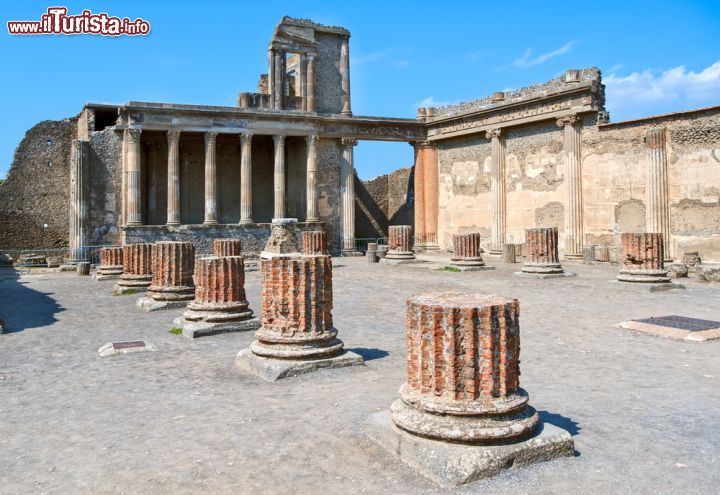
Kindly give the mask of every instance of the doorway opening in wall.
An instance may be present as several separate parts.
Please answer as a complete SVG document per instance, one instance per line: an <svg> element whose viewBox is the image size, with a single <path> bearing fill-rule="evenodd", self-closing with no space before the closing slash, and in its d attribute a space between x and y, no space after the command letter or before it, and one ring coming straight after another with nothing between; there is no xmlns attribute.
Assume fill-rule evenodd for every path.
<svg viewBox="0 0 720 495"><path fill-rule="evenodd" d="M355 237L360 243L364 239L387 238L389 225L414 225L413 167L414 155L413 147L406 142L359 141L354 151L355 185Z"/></svg>

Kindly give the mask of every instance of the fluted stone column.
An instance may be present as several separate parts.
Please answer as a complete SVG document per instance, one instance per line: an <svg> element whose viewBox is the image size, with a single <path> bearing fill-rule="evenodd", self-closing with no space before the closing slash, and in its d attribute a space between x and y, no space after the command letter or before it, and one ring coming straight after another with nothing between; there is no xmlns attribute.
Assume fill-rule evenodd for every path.
<svg viewBox="0 0 720 495"><path fill-rule="evenodd" d="M582 250L584 241L583 212L582 167L581 134L581 119L576 115L561 118L557 120L557 125L564 129L565 182L566 193L564 214L565 218L565 257L569 259L582 259Z"/></svg>
<svg viewBox="0 0 720 495"><path fill-rule="evenodd" d="M122 131L122 139L120 163L121 175L121 209L119 222L119 226L124 226L127 222L127 195L128 197L127 188L127 146L126 131ZM124 243L124 231L121 231L121 239Z"/></svg>
<svg viewBox="0 0 720 495"><path fill-rule="evenodd" d="M237 239L215 239L213 242L213 252L214 256L218 257L237 256L241 256L241 240Z"/></svg>
<svg viewBox="0 0 720 495"><path fill-rule="evenodd" d="M90 210L89 205L90 198L89 181L89 158L88 141L73 140L71 147L70 194L69 243L71 250L71 261L78 261L84 259L83 247L88 244L89 217Z"/></svg>
<svg viewBox="0 0 720 495"><path fill-rule="evenodd" d="M97 271L96 280L118 279L123 273L123 247L105 247L100 249L100 264Z"/></svg>
<svg viewBox="0 0 720 495"><path fill-rule="evenodd" d="M393 262L410 261L415 259L413 248L413 231L411 226L407 225L402 225L398 226L389 226L388 250L382 262Z"/></svg>
<svg viewBox="0 0 720 495"><path fill-rule="evenodd" d="M352 115L350 99L350 84L349 73L350 69L349 48L349 35L345 35L342 40L340 58L341 89L342 93L341 99L342 101L342 108L341 115Z"/></svg>
<svg viewBox="0 0 720 495"><path fill-rule="evenodd" d="M256 333L256 339L248 348L239 352L235 364L243 371L257 375L266 380L271 381L313 371L320 368L331 368L363 364L359 355L343 350L343 343L337 337L337 330L333 327L332 310L332 265L330 256L320 255L281 255L260 260L263 282L261 295L262 307L261 328Z"/></svg>
<svg viewBox="0 0 720 495"><path fill-rule="evenodd" d="M152 279L152 270L153 244L130 244L123 246L123 271L121 276L115 287L115 291L144 291L150 286Z"/></svg>
<svg viewBox="0 0 720 495"><path fill-rule="evenodd" d="M284 79L283 62L284 52L278 49L274 49L274 80L273 84L274 108L280 110L284 108Z"/></svg>
<svg viewBox="0 0 720 495"><path fill-rule="evenodd" d="M646 184L646 232L663 234L666 260L672 260L669 211L668 172L666 144L666 133L665 128L655 128L647 131L645 138L645 143L647 147Z"/></svg>
<svg viewBox="0 0 720 495"><path fill-rule="evenodd" d="M240 224L250 224L254 223L252 217L252 148L251 144L253 134L249 132L243 132L241 135L241 184L240 207Z"/></svg>
<svg viewBox="0 0 720 495"><path fill-rule="evenodd" d="M218 224L217 176L216 155L216 144L217 132L207 132L205 135L205 197L204 220L204 224Z"/></svg>
<svg viewBox="0 0 720 495"><path fill-rule="evenodd" d="M307 111L312 112L316 112L315 105L315 54L308 54L307 71Z"/></svg>
<svg viewBox="0 0 720 495"><path fill-rule="evenodd" d="M468 233L453 235L453 256L450 264L462 269L468 269L484 267L485 263L482 258L481 253L481 237L480 233Z"/></svg>
<svg viewBox="0 0 720 495"><path fill-rule="evenodd" d="M506 236L506 201L505 178L505 141L501 129L494 129L486 132L487 138L491 140L492 167L491 174L492 216L491 231L490 254L496 256L501 256Z"/></svg>
<svg viewBox="0 0 720 495"><path fill-rule="evenodd" d="M620 272L616 279L625 282L654 283L669 283L670 279L664 267L664 241L662 233L621 233L621 260Z"/></svg>
<svg viewBox="0 0 720 495"><path fill-rule="evenodd" d="M194 299L189 303L183 316L174 320L174 327L183 329L183 335L193 338L224 333L254 330L259 329L260 321L253 314L246 299L244 284L244 260L242 256L213 257L195 259L194 277L195 283Z"/></svg>
<svg viewBox="0 0 720 495"><path fill-rule="evenodd" d="M351 138L342 138L342 155L340 175L341 214L343 237L343 253L346 254L356 253L355 240L355 202L354 179L355 178L353 148L357 143L357 139Z"/></svg>
<svg viewBox="0 0 720 495"><path fill-rule="evenodd" d="M168 169L167 178L167 225L178 225L181 223L180 184L179 144L180 131L174 130L167 131L168 147L168 160L167 165Z"/></svg>
<svg viewBox="0 0 720 495"><path fill-rule="evenodd" d="M536 228L526 229L526 261L523 265L521 272L531 274L562 274L564 271L559 261L558 248L558 231L556 227L550 228Z"/></svg>
<svg viewBox="0 0 720 495"><path fill-rule="evenodd" d="M186 307L188 301L193 299L194 293L193 277L195 254L194 245L190 242L161 241L156 243L153 248L153 255L152 282L145 296L137 300L137 306L147 311L151 311Z"/></svg>
<svg viewBox="0 0 720 495"><path fill-rule="evenodd" d="M270 96L270 108L274 108L274 77L275 79L274 49L270 48L268 50L268 93Z"/></svg>
<svg viewBox="0 0 720 495"><path fill-rule="evenodd" d="M286 175L285 168L285 135L273 135L274 145L274 214L273 218L285 218L285 179Z"/></svg>
<svg viewBox="0 0 720 495"><path fill-rule="evenodd" d="M141 129L126 129L125 134L126 143L127 187L127 226L138 226L143 224L142 217L142 169L140 139L141 133Z"/></svg>
<svg viewBox="0 0 720 495"><path fill-rule="evenodd" d="M307 55L303 53L299 55L299 71L300 81L299 86L302 99L302 110L307 111L308 102L307 101L307 66L308 68L307 59Z"/></svg>
<svg viewBox="0 0 720 495"><path fill-rule="evenodd" d="M327 240L327 235L325 231L317 230L319 231L303 231L301 235L301 247L300 251L302 254L313 255L318 254L327 255L329 254Z"/></svg>
<svg viewBox="0 0 720 495"><path fill-rule="evenodd" d="M318 172L317 155L318 135L312 135L307 138L306 192L307 202L306 223L319 222L318 205Z"/></svg>
<svg viewBox="0 0 720 495"><path fill-rule="evenodd" d="M407 301L407 381L400 389L400 399L391 406L391 419L400 428L412 434L444 441L471 443L515 440L532 435L538 427L539 415L528 403L528 395L520 386L520 361L519 304L517 300L488 295L450 293L416 295Z"/></svg>

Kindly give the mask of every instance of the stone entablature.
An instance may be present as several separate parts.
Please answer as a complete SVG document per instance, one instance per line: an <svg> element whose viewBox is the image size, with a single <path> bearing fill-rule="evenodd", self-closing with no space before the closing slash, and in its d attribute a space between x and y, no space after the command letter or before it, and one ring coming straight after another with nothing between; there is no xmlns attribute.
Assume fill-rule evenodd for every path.
<svg viewBox="0 0 720 495"><path fill-rule="evenodd" d="M604 106L604 89L597 69L586 69L582 71L570 70L564 76L542 85L522 89L516 92L520 96L504 95L501 99L498 94L490 98L448 107L420 109L419 118L427 123L428 140L432 141L482 132L492 129L522 125L584 113L597 113L600 120L607 118ZM576 79L571 75L578 72L582 74ZM570 82L564 82L570 76Z"/></svg>

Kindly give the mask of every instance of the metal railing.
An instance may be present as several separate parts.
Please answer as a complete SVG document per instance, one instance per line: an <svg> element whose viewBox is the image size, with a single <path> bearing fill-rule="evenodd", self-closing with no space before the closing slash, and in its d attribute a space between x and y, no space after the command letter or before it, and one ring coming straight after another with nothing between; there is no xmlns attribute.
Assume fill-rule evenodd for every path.
<svg viewBox="0 0 720 495"><path fill-rule="evenodd" d="M355 238L355 251L367 252L367 247L369 243L376 243L379 245L386 245L388 239L385 237L378 238Z"/></svg>
<svg viewBox="0 0 720 495"><path fill-rule="evenodd" d="M106 247L120 247L117 245L100 245L96 246L84 246L77 248L44 248L22 249L7 249L0 251L0 266L12 266L20 270L21 273L30 273L33 269L42 268L54 268L83 261L88 262L92 265L98 265L100 262L100 249Z"/></svg>

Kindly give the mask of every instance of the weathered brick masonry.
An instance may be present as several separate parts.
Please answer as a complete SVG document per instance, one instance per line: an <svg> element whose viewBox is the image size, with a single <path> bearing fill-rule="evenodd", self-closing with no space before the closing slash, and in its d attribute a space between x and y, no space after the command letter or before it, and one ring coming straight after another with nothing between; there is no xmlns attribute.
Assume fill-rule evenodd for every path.
<svg viewBox="0 0 720 495"><path fill-rule="evenodd" d="M214 255L219 257L232 256L241 256L241 240L237 239L215 239L213 242L213 249Z"/></svg>
<svg viewBox="0 0 720 495"><path fill-rule="evenodd" d="M538 228L526 229L526 261L522 267L522 271L528 273L540 273L545 274L562 273L563 269L559 261L558 248L558 229L554 227L550 228Z"/></svg>
<svg viewBox="0 0 720 495"><path fill-rule="evenodd" d="M621 265L618 280L630 282L670 282L664 267L664 241L662 233L623 233L621 237Z"/></svg>
<svg viewBox="0 0 720 495"><path fill-rule="evenodd" d="M304 231L301 235L301 253L306 254L322 254L327 255L328 253L327 234L323 231Z"/></svg>
<svg viewBox="0 0 720 495"><path fill-rule="evenodd" d="M130 244L123 246L123 272L117 285L122 289L144 289L150 286L152 280L153 244Z"/></svg>

